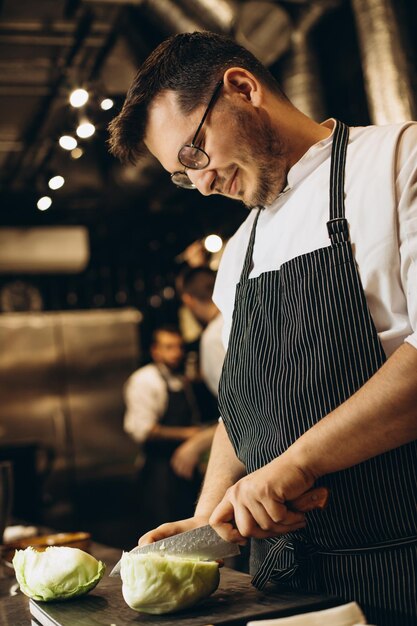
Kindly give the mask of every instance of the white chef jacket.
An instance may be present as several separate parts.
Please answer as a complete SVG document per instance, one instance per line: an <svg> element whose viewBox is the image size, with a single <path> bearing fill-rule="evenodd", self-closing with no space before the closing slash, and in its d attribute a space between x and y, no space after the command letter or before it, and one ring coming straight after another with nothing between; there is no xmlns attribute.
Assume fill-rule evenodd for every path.
<svg viewBox="0 0 417 626"><path fill-rule="evenodd" d="M353 249L368 306L387 357L406 340L417 349L417 123L409 122L394 125L351 128L347 155L345 189L345 212L349 227ZM287 186L274 203L262 210L257 225L252 269L248 278L254 278L265 272L278 270L283 263L298 256L330 245L326 223L329 219L329 179L332 135L311 147L288 172ZM239 281L253 222L257 212L253 210L226 246L219 268L213 298L224 317L223 342L227 346L231 327L236 285ZM334 120L327 120L323 125L333 129Z"/></svg>
<svg viewBox="0 0 417 626"><path fill-rule="evenodd" d="M165 414L168 406L168 398L167 383L170 391L181 391L183 387L183 380L181 376L173 374L166 366L151 363L134 372L127 381L124 387L124 397L126 408L124 419L124 429L134 440L140 443L144 442L153 428ZM158 368L162 370L168 382L166 382Z"/></svg>

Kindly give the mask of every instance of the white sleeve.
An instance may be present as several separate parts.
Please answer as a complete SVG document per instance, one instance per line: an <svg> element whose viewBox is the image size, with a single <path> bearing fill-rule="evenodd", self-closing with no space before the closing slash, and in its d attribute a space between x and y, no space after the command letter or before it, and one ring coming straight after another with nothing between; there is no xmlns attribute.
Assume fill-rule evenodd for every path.
<svg viewBox="0 0 417 626"><path fill-rule="evenodd" d="M413 123L405 128L398 143L396 188L398 207L401 271L401 279L407 302L408 315L413 332L404 339L417 349L417 123Z"/></svg>
<svg viewBox="0 0 417 626"><path fill-rule="evenodd" d="M222 338L222 333L223 323L221 314L218 314L211 326L207 327L206 331L203 332L201 340L201 370L204 381L211 392L217 397L218 393L218 388L224 360L225 354Z"/></svg>
<svg viewBox="0 0 417 626"><path fill-rule="evenodd" d="M222 341L225 349L227 348L232 325L236 286L239 282L245 258L253 223L257 214L258 210L252 210L246 219L226 245L219 266L212 298L214 302L222 313L223 321Z"/></svg>
<svg viewBox="0 0 417 626"><path fill-rule="evenodd" d="M126 406L126 410L124 418L124 429L134 440L140 443L144 442L152 429L158 422L163 415L166 409L168 400L166 385L162 378L154 367L146 366L133 374L128 380L124 389L124 397Z"/></svg>

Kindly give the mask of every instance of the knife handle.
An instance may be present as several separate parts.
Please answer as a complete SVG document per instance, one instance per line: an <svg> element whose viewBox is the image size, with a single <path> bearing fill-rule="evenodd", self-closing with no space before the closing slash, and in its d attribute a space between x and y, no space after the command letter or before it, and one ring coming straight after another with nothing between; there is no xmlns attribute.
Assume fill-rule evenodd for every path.
<svg viewBox="0 0 417 626"><path fill-rule="evenodd" d="M308 512L315 509L323 509L327 506L329 498L329 489L326 487L316 487L306 492L295 499L288 502L287 505L290 510L300 512Z"/></svg>

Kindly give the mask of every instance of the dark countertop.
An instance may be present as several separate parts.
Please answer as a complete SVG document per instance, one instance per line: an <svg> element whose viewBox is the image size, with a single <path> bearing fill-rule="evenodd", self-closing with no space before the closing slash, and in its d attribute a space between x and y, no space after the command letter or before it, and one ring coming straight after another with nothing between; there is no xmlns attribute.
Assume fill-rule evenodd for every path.
<svg viewBox="0 0 417 626"><path fill-rule="evenodd" d="M289 615L310 610L319 610L341 603L336 599L314 594L298 594L290 592L258 592L250 585L250 576L228 568L223 568L220 586L217 592L198 607L178 615L156 616L148 616L134 612L122 601L120 579L109 578L107 574L99 585L83 599L73 600L67 603L55 603L55 611L60 604L64 618L55 623L71 626L98 624L105 626L112 622L120 626L136 623L172 626L174 623L193 626L213 625L245 625L249 619L264 619L269 617ZM0 626L31 626L31 615L29 609L29 599L18 590L13 571L2 566L0 585ZM92 542L90 551L97 558L106 563L108 573L121 556L120 550ZM94 619L91 621L89 606L94 608ZM40 608L45 607L49 610L48 603L39 603ZM107 607L103 613L100 607L104 601ZM85 621L78 616L86 613Z"/></svg>

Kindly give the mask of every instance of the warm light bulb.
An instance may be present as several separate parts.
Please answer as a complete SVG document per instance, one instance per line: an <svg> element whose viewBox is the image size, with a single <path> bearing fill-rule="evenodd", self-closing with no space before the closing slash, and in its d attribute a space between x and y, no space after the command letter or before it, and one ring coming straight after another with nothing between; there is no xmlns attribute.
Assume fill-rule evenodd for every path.
<svg viewBox="0 0 417 626"><path fill-rule="evenodd" d="M37 208L42 211L46 210L50 207L52 203L52 199L48 196L43 196L38 200L37 204Z"/></svg>
<svg viewBox="0 0 417 626"><path fill-rule="evenodd" d="M114 104L113 100L109 98L104 98L106 99L103 99L100 105L103 110L107 110L111 109L114 105Z"/></svg>
<svg viewBox="0 0 417 626"><path fill-rule="evenodd" d="M65 181L64 177L58 175L53 177L48 181L48 185L50 189L55 190L60 188L64 185Z"/></svg>
<svg viewBox="0 0 417 626"><path fill-rule="evenodd" d="M70 95L70 96L69 100L71 105L76 108L82 107L88 100L89 96L88 92L85 89L79 88L73 91Z"/></svg>
<svg viewBox="0 0 417 626"><path fill-rule="evenodd" d="M92 123L88 122L83 122L77 127L76 132L77 136L81 138L87 138L91 137L94 133L95 131L95 127Z"/></svg>
<svg viewBox="0 0 417 626"><path fill-rule="evenodd" d="M223 245L223 242L220 236L214 234L210 234L212 235L207 236L204 241L204 246L206 250L212 253L214 253L220 251Z"/></svg>
<svg viewBox="0 0 417 626"><path fill-rule="evenodd" d="M63 149L68 150L72 150L77 147L77 141L74 137L67 135L62 135L59 140L59 144Z"/></svg>
<svg viewBox="0 0 417 626"><path fill-rule="evenodd" d="M71 151L71 156L74 160L78 159L82 156L84 152L82 148L78 147L77 147Z"/></svg>

